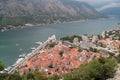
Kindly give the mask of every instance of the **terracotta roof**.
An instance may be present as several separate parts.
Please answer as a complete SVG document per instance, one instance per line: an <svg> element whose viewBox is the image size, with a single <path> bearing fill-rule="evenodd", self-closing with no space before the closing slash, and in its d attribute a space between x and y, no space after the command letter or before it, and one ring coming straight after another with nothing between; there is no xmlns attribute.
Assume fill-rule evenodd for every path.
<svg viewBox="0 0 120 80"><path fill-rule="evenodd" d="M34 70L36 68L43 72L44 74L45 72L47 76L56 75L62 75L69 72L69 71L79 67L82 63L92 60L95 57L93 56L98 57L102 56L101 55L97 53L91 52L85 50L81 52L80 51L79 53L77 48L73 48L71 49L68 47L64 45L57 45L54 47L46 50L42 53L40 53L36 56L30 60L26 63L27 65L28 66L22 69L21 68L19 72L23 72L27 69L31 69ZM62 58L59 54L60 51L64 51L63 57ZM47 74L49 73L45 71L45 69L49 69L48 70L50 74ZM48 67L52 64L52 68Z"/></svg>

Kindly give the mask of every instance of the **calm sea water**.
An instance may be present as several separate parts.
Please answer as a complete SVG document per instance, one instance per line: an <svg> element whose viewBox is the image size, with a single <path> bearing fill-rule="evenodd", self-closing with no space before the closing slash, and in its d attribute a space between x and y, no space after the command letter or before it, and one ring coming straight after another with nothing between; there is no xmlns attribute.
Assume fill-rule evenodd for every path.
<svg viewBox="0 0 120 80"><path fill-rule="evenodd" d="M50 36L54 34L56 35L58 39L61 37L69 35L78 34L101 34L101 32L105 30L114 28L119 27L120 27L120 26L115 23L120 22L120 20L118 19L105 19L103 20L90 20L83 22L73 22L57 24L52 24L41 26L27 27L22 29L10 30L6 32L0 32L0 60L1 60L7 65L5 66L9 66L13 64L17 59L20 54L27 53L31 51L30 48L36 46L35 43L35 42L39 41L43 41L47 39Z"/></svg>

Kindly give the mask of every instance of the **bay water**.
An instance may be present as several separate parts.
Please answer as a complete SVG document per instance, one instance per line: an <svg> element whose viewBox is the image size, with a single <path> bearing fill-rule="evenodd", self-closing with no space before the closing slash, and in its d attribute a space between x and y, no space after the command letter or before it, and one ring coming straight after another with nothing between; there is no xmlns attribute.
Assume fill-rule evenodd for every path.
<svg viewBox="0 0 120 80"><path fill-rule="evenodd" d="M43 41L47 40L47 38L54 34L56 35L57 39L61 39L59 38L62 37L76 34L80 35L84 34L88 34L92 35L96 34L100 34L104 31L106 30L115 28L120 27L120 25L117 25L118 22L120 22L120 19L99 19L95 20L89 20L81 22L81 21L74 22L70 22L57 24L49 24L38 26L36 26L21 28L13 30L11 30L4 32L0 32L0 60L2 61L8 66L12 65L17 60L19 55L22 54L31 52L31 47L33 47L38 46L34 43L39 41Z"/></svg>

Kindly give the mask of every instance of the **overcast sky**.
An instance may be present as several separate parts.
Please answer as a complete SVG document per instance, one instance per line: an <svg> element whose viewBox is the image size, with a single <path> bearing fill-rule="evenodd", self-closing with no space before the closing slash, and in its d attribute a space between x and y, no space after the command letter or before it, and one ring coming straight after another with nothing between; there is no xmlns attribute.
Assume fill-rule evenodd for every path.
<svg viewBox="0 0 120 80"><path fill-rule="evenodd" d="M120 7L120 0L77 0L80 1L86 2L94 7L98 10L100 11L101 10L112 7Z"/></svg>

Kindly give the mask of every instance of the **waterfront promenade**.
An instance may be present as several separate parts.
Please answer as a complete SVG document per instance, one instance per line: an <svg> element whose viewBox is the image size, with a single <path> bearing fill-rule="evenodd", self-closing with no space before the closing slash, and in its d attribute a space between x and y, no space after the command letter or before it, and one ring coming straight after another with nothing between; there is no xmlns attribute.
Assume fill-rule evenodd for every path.
<svg viewBox="0 0 120 80"><path fill-rule="evenodd" d="M26 65L26 62L38 54L44 49L46 48L44 47L48 46L46 45L52 42L56 42L56 38L55 35L52 35L52 36L47 39L49 40L47 40L37 47L36 49L32 50L32 52L27 54L24 58L17 59L20 60L18 62L16 61L17 62L13 65L12 66L8 71L7 69L7 73L10 73L8 74L13 73L16 71L21 67Z"/></svg>

